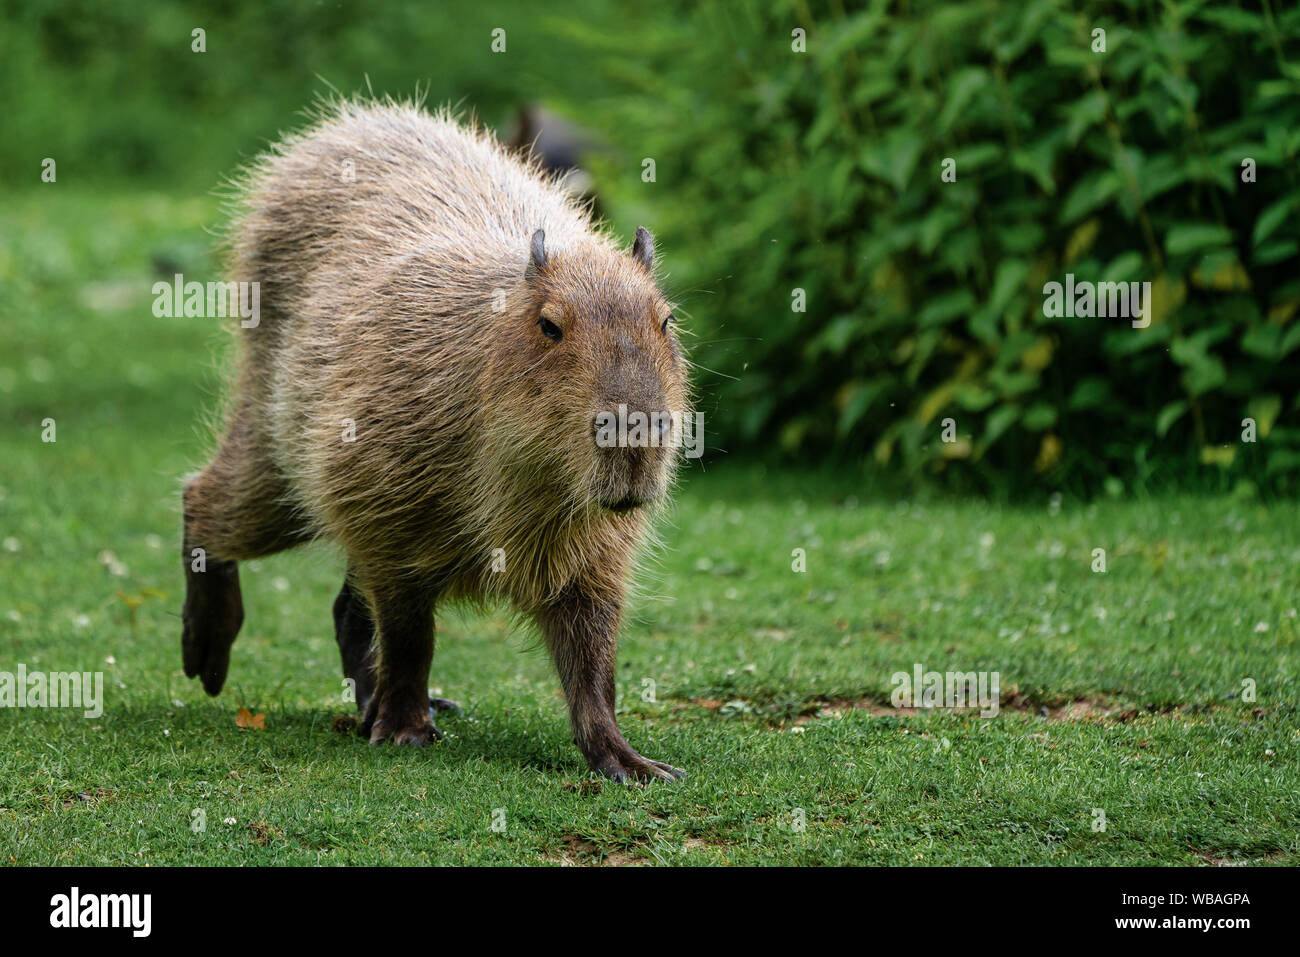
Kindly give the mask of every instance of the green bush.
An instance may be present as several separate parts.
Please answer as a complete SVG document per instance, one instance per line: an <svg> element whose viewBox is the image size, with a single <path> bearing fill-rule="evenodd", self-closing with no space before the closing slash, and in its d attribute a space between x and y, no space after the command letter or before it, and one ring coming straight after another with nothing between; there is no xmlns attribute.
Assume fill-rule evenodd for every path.
<svg viewBox="0 0 1300 957"><path fill-rule="evenodd" d="M850 14L816 16L802 3L715 7L681 3L673 26L637 38L640 89L614 106L625 140L658 161L653 200L639 181L605 177L613 203L653 207L674 277L700 336L693 355L701 364L713 441L731 451L768 447L788 456L854 458L968 485L1078 488L1189 484L1295 489L1300 475L1300 317L1300 189L1294 164L1300 144L1300 8L1200 2L1040 3L873 3ZM1048 318L1043 287L1068 273L1083 281L1150 281L1153 301L1147 329L1118 318ZM1241 441L1246 417L1257 421L1257 443ZM793 52L795 28L807 30L807 53ZM957 442L940 441L946 418L954 419ZM806 313L791 312L796 288L806 294ZM956 182L943 181L944 158L955 159ZM1094 29L1105 29L1105 52L1094 52ZM1246 159L1254 160L1256 182L1242 182Z"/></svg>

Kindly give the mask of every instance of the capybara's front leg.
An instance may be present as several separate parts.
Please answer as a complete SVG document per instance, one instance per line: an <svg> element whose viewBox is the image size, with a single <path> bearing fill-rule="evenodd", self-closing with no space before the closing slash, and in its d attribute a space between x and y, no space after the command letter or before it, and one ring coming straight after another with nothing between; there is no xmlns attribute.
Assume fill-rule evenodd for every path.
<svg viewBox="0 0 1300 957"><path fill-rule="evenodd" d="M377 633L377 655L374 662L374 688L366 707L360 729L373 745L389 740L399 744L421 745L441 735L431 719L427 683L434 647L433 601L428 588L404 582L399 585L387 585L371 593L371 601Z"/></svg>
<svg viewBox="0 0 1300 957"><path fill-rule="evenodd" d="M187 509L185 517L186 530L182 548L186 579L186 593L182 613L182 646L184 671L187 677L199 676L206 693L216 696L220 691L228 673L231 647L242 624L244 613L236 561L223 560L210 555L192 540L189 531L190 520Z"/></svg>
<svg viewBox="0 0 1300 957"><path fill-rule="evenodd" d="M563 594L559 600L543 608L537 616L556 664L568 702L575 741L592 769L618 781L663 779L668 780L684 777L684 772L669 765L642 757L627 743L617 725L615 714L615 665L617 636L621 613L620 596L596 597L574 587Z"/></svg>
<svg viewBox="0 0 1300 957"><path fill-rule="evenodd" d="M373 695L375 680L374 669L377 655L374 643L375 631L373 617L362 593L353 585L350 573L334 603L333 612L344 677L352 681L358 713L364 716ZM430 695L428 702L431 713L448 710L459 714L461 708L455 701Z"/></svg>

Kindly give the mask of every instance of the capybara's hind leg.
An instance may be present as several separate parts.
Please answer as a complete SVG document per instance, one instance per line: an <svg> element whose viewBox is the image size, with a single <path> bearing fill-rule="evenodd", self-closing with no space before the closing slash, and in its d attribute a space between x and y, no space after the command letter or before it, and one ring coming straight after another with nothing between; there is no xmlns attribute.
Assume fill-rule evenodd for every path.
<svg viewBox="0 0 1300 957"><path fill-rule="evenodd" d="M374 646L374 622L364 597L353 584L351 571L334 603L333 612L344 677L352 681L359 713L365 715L374 690L376 653ZM428 701L431 713L448 710L459 713L461 709L455 701L430 695Z"/></svg>
<svg viewBox="0 0 1300 957"><path fill-rule="evenodd" d="M352 682L358 712L364 716L373 694L375 657L373 648L374 626L370 611L363 597L354 587L350 578L345 581L333 605L333 614L344 677Z"/></svg>
<svg viewBox="0 0 1300 957"><path fill-rule="evenodd" d="M244 618L236 561L276 553L310 537L301 521L285 503L285 487L272 466L258 450L264 447L248 424L251 417L246 410L236 416L218 454L206 470L188 482L183 492L183 558L186 577L186 596L182 614L182 644L184 671L188 677L200 677L205 690L211 695L219 694L226 678L231 648Z"/></svg>
<svg viewBox="0 0 1300 957"><path fill-rule="evenodd" d="M377 628L377 653L374 664L375 685L359 729L374 745L389 740L399 744L421 745L441 735L432 721L427 682L434 646L433 601L429 588L413 583L391 584L372 594L370 602Z"/></svg>
<svg viewBox="0 0 1300 957"><path fill-rule="evenodd" d="M237 562L208 556L206 549L196 545L191 533L192 520L187 502L185 511L182 556L185 567L186 591L182 615L182 646L184 670L187 677L199 677L207 694L215 695L220 692L228 672L230 649L244 620Z"/></svg>

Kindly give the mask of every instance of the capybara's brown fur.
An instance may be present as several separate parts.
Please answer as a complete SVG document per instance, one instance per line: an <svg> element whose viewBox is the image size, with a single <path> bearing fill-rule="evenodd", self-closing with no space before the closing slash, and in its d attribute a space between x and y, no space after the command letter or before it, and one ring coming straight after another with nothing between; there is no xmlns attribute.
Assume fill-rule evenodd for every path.
<svg viewBox="0 0 1300 957"><path fill-rule="evenodd" d="M333 610L345 674L355 681L362 731L374 742L423 743L435 735L426 686L433 653L435 605L443 601L505 599L539 624L567 696L576 742L593 768L618 779L670 778L681 772L638 755L615 723L615 648L626 584L653 514L666 499L677 457L675 447L599 447L594 424L602 411L686 412L686 366L668 303L655 282L653 238L641 228L630 252L596 229L587 213L536 167L446 113L431 115L412 104L347 102L333 105L309 131L285 141L254 166L241 190L241 209L232 236L233 280L260 282L261 318L240 332L240 364L223 440L213 461L184 487L184 549L187 577L183 643L185 671L215 695L224 684L230 648L243 617L236 563L321 537L342 545L349 571Z"/></svg>

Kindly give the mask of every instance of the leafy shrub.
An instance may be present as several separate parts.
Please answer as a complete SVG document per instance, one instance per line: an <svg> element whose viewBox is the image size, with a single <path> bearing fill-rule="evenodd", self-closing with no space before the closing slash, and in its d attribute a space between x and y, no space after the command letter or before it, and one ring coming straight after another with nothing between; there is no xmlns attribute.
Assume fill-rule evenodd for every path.
<svg viewBox="0 0 1300 957"><path fill-rule="evenodd" d="M638 37L639 89L611 105L604 123L623 122L622 138L658 161L654 185L606 176L614 205L652 204L668 260L701 337L693 356L704 366L712 439L729 450L773 448L788 456L853 458L966 484L1094 489L1104 484L1224 484L1295 489L1300 475L1300 317L1300 189L1294 164L1300 145L1300 8L1215 2L1036 3L884 3L836 16L813 15L803 3L713 6L679 3L675 26ZM1152 302L1148 328L1117 318L1052 318L1044 314L1044 285L1070 273L1081 281L1150 281ZM807 53L792 51L794 28L807 30ZM1242 442L1245 418L1255 419L1258 442ZM806 313L791 312L796 289L806 294ZM955 442L940 441L946 418L954 419ZM943 181L944 158L955 160L955 182ZM1094 52L1095 28L1105 29L1105 52ZM1255 182L1243 182L1245 160L1253 161Z"/></svg>

